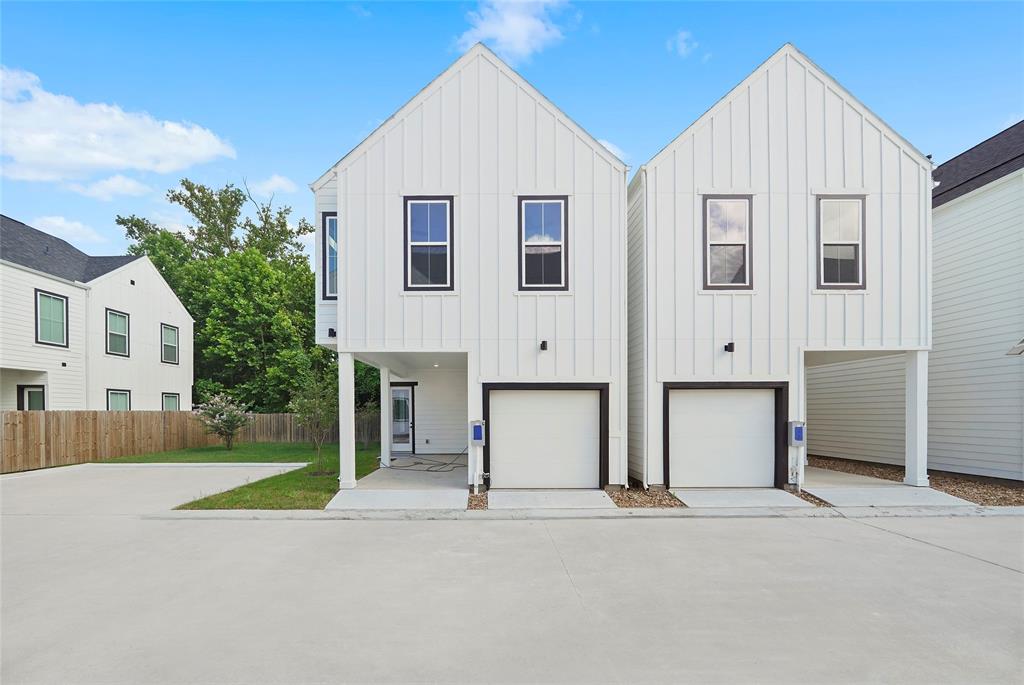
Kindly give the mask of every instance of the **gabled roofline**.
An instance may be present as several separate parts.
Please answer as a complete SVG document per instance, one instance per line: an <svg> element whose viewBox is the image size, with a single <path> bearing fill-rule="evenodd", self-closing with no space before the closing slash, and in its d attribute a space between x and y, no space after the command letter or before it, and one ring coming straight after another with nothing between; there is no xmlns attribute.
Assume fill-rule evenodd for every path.
<svg viewBox="0 0 1024 685"><path fill-rule="evenodd" d="M360 152L375 138L420 101L422 96L454 70L466 64L478 56L482 56L494 62L497 67L506 71L516 79L521 87L526 89L536 98L546 103L557 115L562 117L576 128L578 133L588 140L595 148L608 157L608 161L626 171L629 166L603 145L576 121L557 106L526 79L485 45L478 42L449 65L350 150L308 186L314 193L327 182L345 160Z"/></svg>
<svg viewBox="0 0 1024 685"><path fill-rule="evenodd" d="M750 73L685 128L667 144L660 149L645 165L649 165L685 136L690 131L705 120L722 103L730 99L781 55L792 56L804 62L818 73L826 85L860 108L873 119L903 146L917 157L920 164L929 168L934 168L934 163L911 143L896 131L833 77L791 43L787 42L761 63Z"/></svg>
<svg viewBox="0 0 1024 685"><path fill-rule="evenodd" d="M166 289L172 296L177 303L182 312L194 323L195 321L176 293L163 277L159 270L149 257L148 255L143 254L138 256L138 258L119 267L90 280L88 284L96 283L116 274L130 267L133 267L141 263L145 263L149 265L150 269L158 276Z"/></svg>

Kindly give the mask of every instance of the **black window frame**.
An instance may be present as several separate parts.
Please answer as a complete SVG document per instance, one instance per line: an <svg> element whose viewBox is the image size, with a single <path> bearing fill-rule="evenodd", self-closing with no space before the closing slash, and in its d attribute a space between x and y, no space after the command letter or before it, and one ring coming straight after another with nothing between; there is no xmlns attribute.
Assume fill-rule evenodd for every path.
<svg viewBox="0 0 1024 685"><path fill-rule="evenodd" d="M714 195L704 195L702 201L702 280L703 290L728 291L749 291L754 289L753 238L754 229L753 212L753 194L716 194ZM745 251L746 284L719 284L710 282L710 246L708 224L708 203L715 200L743 200L747 202L748 212ZM740 243L715 243L719 244L737 245Z"/></svg>
<svg viewBox="0 0 1024 685"><path fill-rule="evenodd" d="M69 313L69 297L61 294L37 288L34 288L34 339L37 344L68 349L70 344ZM41 294L63 300L64 304L64 344L41 340L39 335L40 329L39 294Z"/></svg>
<svg viewBox="0 0 1024 685"><path fill-rule="evenodd" d="M161 395L161 411L181 411L181 402L180 393L162 392ZM176 398L178 408L175 410L169 410L165 409L164 404L165 397L172 396ZM130 398L129 403L130 405Z"/></svg>
<svg viewBox="0 0 1024 685"><path fill-rule="evenodd" d="M43 394L43 408L40 410L31 410L34 411L45 411L47 404L47 394L45 385L37 384L17 384L16 389L17 394L16 401L16 407L18 411L30 411L26 405L24 395L27 390L40 390Z"/></svg>
<svg viewBox="0 0 1024 685"><path fill-rule="evenodd" d="M159 345L160 349L160 361L165 364L178 365L180 364L180 331L179 327L169 324L161 322L160 327ZM176 338L175 349L176 352L175 361L171 362L164 359L164 347L165 343L163 338L164 330L165 328L174 329Z"/></svg>
<svg viewBox="0 0 1024 685"><path fill-rule="evenodd" d="M336 283L336 292L333 294L328 294L328 250L327 227L329 218L334 218L338 229L338 236L336 236L336 242L338 246L337 262L336 267L338 271L338 278L340 282L340 220L336 211L326 211L321 213L321 267L322 271L321 286L321 299L327 301L333 301L337 300L339 287L340 283Z"/></svg>
<svg viewBox="0 0 1024 685"><path fill-rule="evenodd" d="M852 291L866 290L867 284L866 261L866 195L860 194L825 194L815 196L816 228L816 289L821 290ZM824 283L824 246L822 231L822 200L857 200L860 204L860 238L857 244L859 283ZM826 243L830 245L854 245L848 241L839 243Z"/></svg>
<svg viewBox="0 0 1024 685"><path fill-rule="evenodd" d="M131 397L131 389L115 388L105 388L106 407L107 411L114 411L110 409L110 393L113 392L127 394L128 402L128 406L127 410L115 410L118 411L131 411L131 406L132 402Z"/></svg>
<svg viewBox="0 0 1024 685"><path fill-rule="evenodd" d="M454 195L416 195L403 197L403 224L404 228L403 251L403 290L407 292L452 292L455 288L455 244ZM447 242L448 254L448 283L444 285L411 285L410 278L411 247L410 204L417 202L442 202L448 202L448 238Z"/></svg>
<svg viewBox="0 0 1024 685"><path fill-rule="evenodd" d="M535 196L517 196L517 202L518 214L517 218L518 224L517 236L518 242L517 250L518 262L518 291L523 292L560 292L568 291L570 287L569 258L569 195L537 195ZM525 219L524 206L528 202L562 202L562 238L561 242L562 258L562 285L529 285L525 283L525 230L524 223Z"/></svg>
<svg viewBox="0 0 1024 685"><path fill-rule="evenodd" d="M105 354L116 357L127 358L131 358L130 343L130 334L131 326L129 313L107 307L104 313L104 328L105 332L104 339ZM110 332L109 327L109 314L111 313L126 316L126 330L125 334L126 340L126 353L110 352L109 339Z"/></svg>

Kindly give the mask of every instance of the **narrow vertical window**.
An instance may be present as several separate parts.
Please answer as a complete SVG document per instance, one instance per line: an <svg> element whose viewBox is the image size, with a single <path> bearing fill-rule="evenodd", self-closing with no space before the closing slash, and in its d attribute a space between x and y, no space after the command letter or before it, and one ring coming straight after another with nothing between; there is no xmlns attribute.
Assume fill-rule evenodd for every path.
<svg viewBox="0 0 1024 685"><path fill-rule="evenodd" d="M818 236L819 242L818 287L824 289L863 289L865 285L864 260L864 197L818 197Z"/></svg>
<svg viewBox="0 0 1024 685"><path fill-rule="evenodd" d="M131 409L131 394L129 390L113 389L107 389L107 411L127 411Z"/></svg>
<svg viewBox="0 0 1024 685"><path fill-rule="evenodd" d="M67 297L44 291L36 290L36 332L35 341L41 344L68 347L68 301Z"/></svg>
<svg viewBox="0 0 1024 685"><path fill-rule="evenodd" d="M168 324L161 324L161 363L178 364L179 362L178 350L179 328Z"/></svg>
<svg viewBox="0 0 1024 685"><path fill-rule="evenodd" d="M338 292L338 276L339 242L338 219L336 212L324 212L322 218L322 268L323 274L322 287L323 299L336 299Z"/></svg>
<svg viewBox="0 0 1024 685"><path fill-rule="evenodd" d="M751 196L704 196L704 289L747 290L752 289L751 251L752 201Z"/></svg>
<svg viewBox="0 0 1024 685"><path fill-rule="evenodd" d="M162 411L180 411L180 395L177 393L162 393Z"/></svg>
<svg viewBox="0 0 1024 685"><path fill-rule="evenodd" d="M413 291L420 290L431 291L454 290L453 219L453 198L449 196L437 197L405 197L405 289Z"/></svg>
<svg viewBox="0 0 1024 685"><path fill-rule="evenodd" d="M129 314L111 309L106 309L106 354L126 357L130 356L129 333Z"/></svg>
<svg viewBox="0 0 1024 685"><path fill-rule="evenodd" d="M568 290L568 241L567 212L568 198L564 196L552 197L519 197L519 290Z"/></svg>

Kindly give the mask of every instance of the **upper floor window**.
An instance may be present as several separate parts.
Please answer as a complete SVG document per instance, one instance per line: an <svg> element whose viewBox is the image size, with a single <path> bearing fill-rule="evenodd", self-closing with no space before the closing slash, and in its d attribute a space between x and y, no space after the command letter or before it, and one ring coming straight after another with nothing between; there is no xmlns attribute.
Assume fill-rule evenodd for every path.
<svg viewBox="0 0 1024 685"><path fill-rule="evenodd" d="M129 357L129 314L107 308L106 313L106 354Z"/></svg>
<svg viewBox="0 0 1024 685"><path fill-rule="evenodd" d="M752 288L752 271L751 258L752 198L748 196L704 196L704 289L748 290Z"/></svg>
<svg viewBox="0 0 1024 685"><path fill-rule="evenodd" d="M177 327L167 324L161 324L161 363L179 364L179 359L178 352L179 346L178 341L179 335L179 331Z"/></svg>
<svg viewBox="0 0 1024 685"><path fill-rule="evenodd" d="M323 274L322 287L323 299L336 299L338 292L338 218L336 212L324 212L322 218L322 246Z"/></svg>
<svg viewBox="0 0 1024 685"><path fill-rule="evenodd" d="M405 290L454 290L454 254L453 197L448 196L432 197L405 197Z"/></svg>
<svg viewBox="0 0 1024 685"><path fill-rule="evenodd" d="M35 342L43 344L68 347L68 297L36 289L35 293L36 301L36 329Z"/></svg>
<svg viewBox="0 0 1024 685"><path fill-rule="evenodd" d="M568 290L568 273L567 196L552 197L519 197L519 260L520 290Z"/></svg>
<svg viewBox="0 0 1024 685"><path fill-rule="evenodd" d="M863 257L864 251L864 197L818 197L818 287L824 289L863 289L865 285Z"/></svg>
<svg viewBox="0 0 1024 685"><path fill-rule="evenodd" d="M130 390L114 389L107 389L107 410L112 411L127 411L131 409L131 394Z"/></svg>

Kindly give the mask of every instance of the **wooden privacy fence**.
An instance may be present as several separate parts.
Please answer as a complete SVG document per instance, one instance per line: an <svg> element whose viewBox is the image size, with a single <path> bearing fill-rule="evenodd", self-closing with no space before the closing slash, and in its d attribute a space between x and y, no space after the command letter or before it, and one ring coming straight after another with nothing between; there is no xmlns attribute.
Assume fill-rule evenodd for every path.
<svg viewBox="0 0 1024 685"><path fill-rule="evenodd" d="M157 411L6 411L0 412L0 474L56 466L98 461L109 458L220 444L220 438L207 433L199 419L191 412ZM251 421L239 431L237 442L311 442L309 431L298 424L294 414L250 414ZM379 440L379 414L367 412L356 416L356 439L362 443ZM336 426L328 438L328 442L337 442L338 434Z"/></svg>

